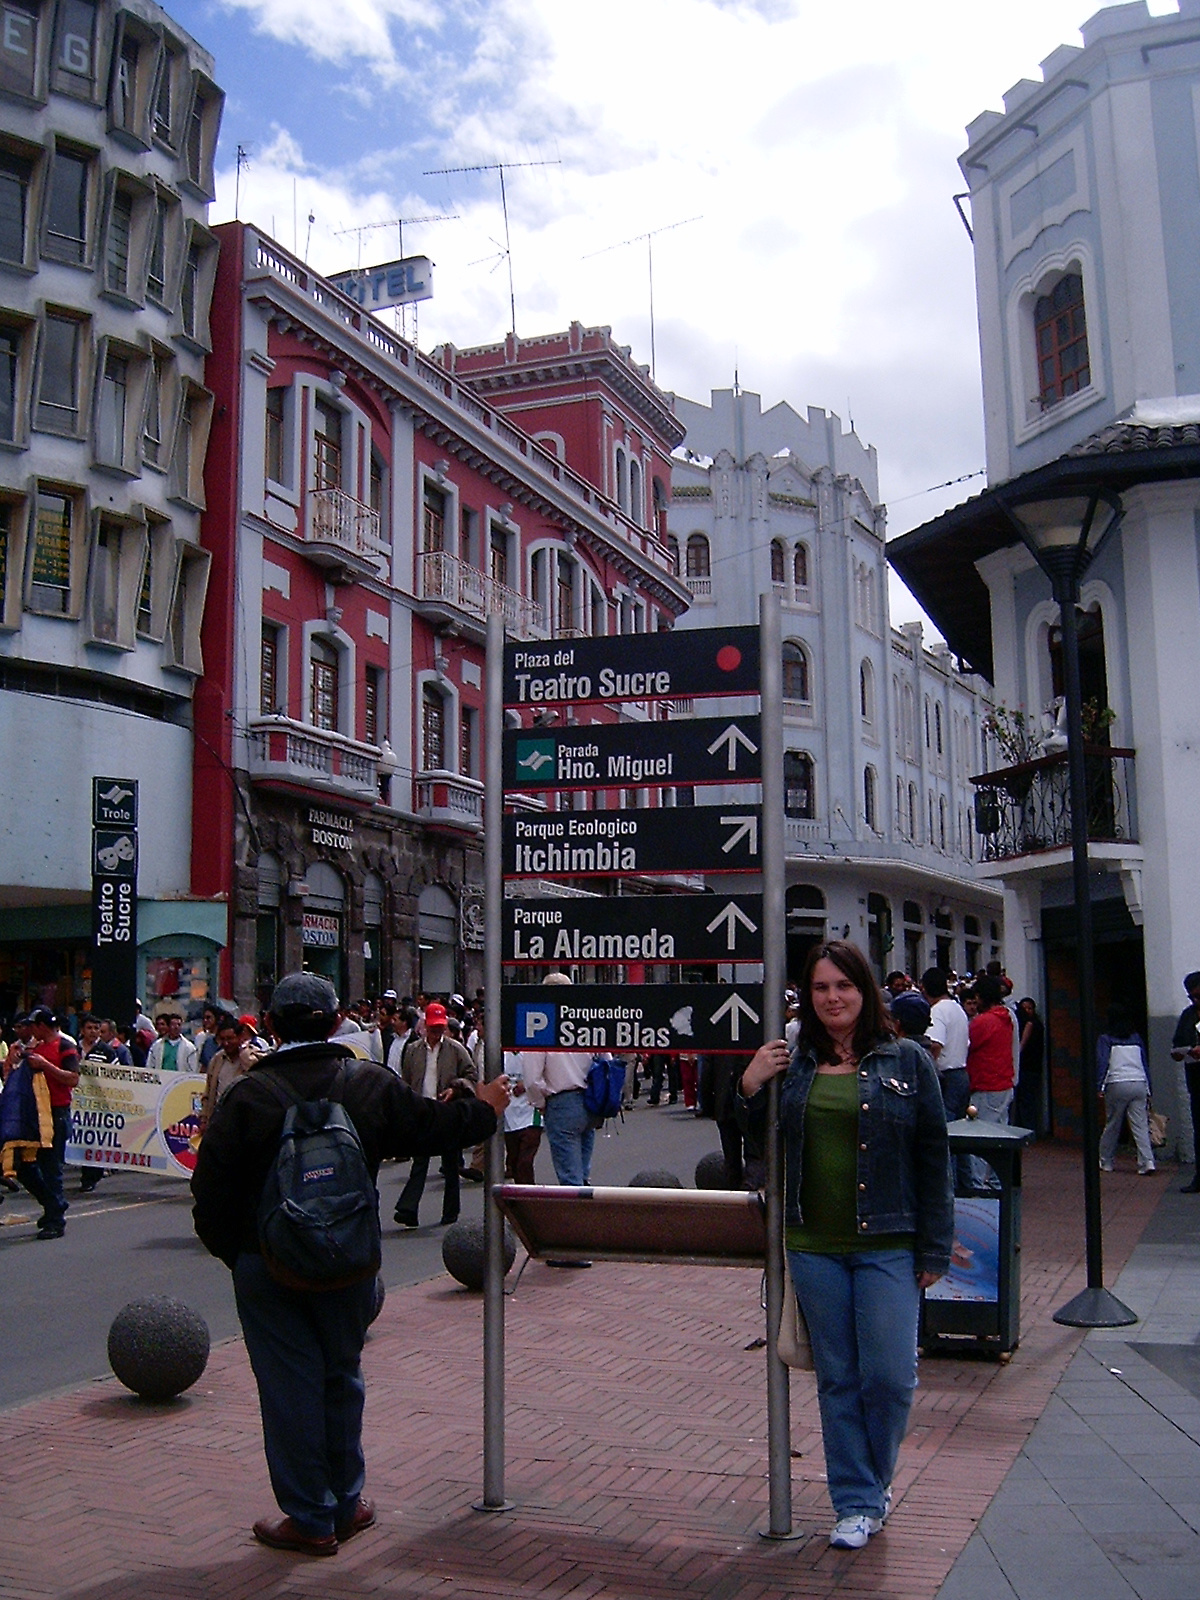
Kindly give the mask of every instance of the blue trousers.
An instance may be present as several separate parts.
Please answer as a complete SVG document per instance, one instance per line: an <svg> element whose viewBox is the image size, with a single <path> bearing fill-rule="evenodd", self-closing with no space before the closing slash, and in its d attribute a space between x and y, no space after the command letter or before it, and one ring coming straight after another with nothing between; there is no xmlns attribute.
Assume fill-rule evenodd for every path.
<svg viewBox="0 0 1200 1600"><path fill-rule="evenodd" d="M547 1098L543 1114L546 1135L557 1180L560 1185L581 1187L590 1184L590 1168L596 1132L583 1105L583 1089L562 1091Z"/></svg>
<svg viewBox="0 0 1200 1600"><path fill-rule="evenodd" d="M28 1193L42 1206L43 1214L39 1225L59 1230L65 1226L65 1214L68 1207L64 1192L64 1155L70 1124L70 1111L68 1107L52 1107L53 1145L39 1151L35 1160L18 1165L16 1176Z"/></svg>
<svg viewBox="0 0 1200 1600"><path fill-rule="evenodd" d="M788 1258L793 1281L808 1327L816 1374L829 1493L837 1518L863 1514L880 1518L907 1425L916 1381L916 1350L919 1298L912 1251L900 1249L835 1255L789 1251Z"/></svg>
<svg viewBox="0 0 1200 1600"><path fill-rule="evenodd" d="M324 1537L353 1515L366 1478L361 1436L365 1388L361 1370L361 1354L375 1301L372 1279L342 1290L307 1292L289 1290L272 1281L260 1254L243 1251L233 1269L236 1304L259 1393L265 1451L272 1488L280 1509L309 1536Z"/></svg>

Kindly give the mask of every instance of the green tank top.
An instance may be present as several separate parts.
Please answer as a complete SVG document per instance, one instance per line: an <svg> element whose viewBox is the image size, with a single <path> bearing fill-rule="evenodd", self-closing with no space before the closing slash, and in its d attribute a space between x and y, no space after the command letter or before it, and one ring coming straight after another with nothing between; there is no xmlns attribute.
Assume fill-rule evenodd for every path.
<svg viewBox="0 0 1200 1600"><path fill-rule="evenodd" d="M864 1234L858 1229L856 1200L859 1098L857 1074L815 1074L805 1108L803 1158L800 1203L803 1225L786 1228L787 1249L819 1253L842 1253L912 1248L912 1233Z"/></svg>

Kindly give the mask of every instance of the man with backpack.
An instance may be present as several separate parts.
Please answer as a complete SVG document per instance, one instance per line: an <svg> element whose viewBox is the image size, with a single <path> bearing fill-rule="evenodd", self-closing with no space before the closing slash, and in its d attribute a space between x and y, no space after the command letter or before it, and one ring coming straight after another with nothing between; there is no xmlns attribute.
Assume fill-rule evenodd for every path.
<svg viewBox="0 0 1200 1600"><path fill-rule="evenodd" d="M491 1136L509 1100L506 1079L458 1089L446 1101L420 1098L392 1072L364 1061L331 1039L339 1005L332 985L312 973L282 978L270 1000L270 1019L280 1047L236 1079L217 1105L200 1145L192 1186L195 1228L201 1242L233 1272L237 1308L258 1389L269 1475L283 1518L254 1523L254 1537L271 1547L314 1556L333 1555L343 1541L374 1524L375 1508L362 1494L365 1472L361 1438L364 1391L360 1355L373 1312L380 1237L375 1181L381 1159L445 1153Z"/></svg>

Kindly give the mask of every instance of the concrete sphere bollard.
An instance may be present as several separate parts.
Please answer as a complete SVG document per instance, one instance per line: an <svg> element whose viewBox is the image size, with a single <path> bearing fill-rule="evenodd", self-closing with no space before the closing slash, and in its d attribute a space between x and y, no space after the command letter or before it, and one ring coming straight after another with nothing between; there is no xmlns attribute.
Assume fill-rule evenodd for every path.
<svg viewBox="0 0 1200 1600"><path fill-rule="evenodd" d="M184 1303L170 1296L153 1296L127 1303L113 1320L108 1334L107 1353L113 1372L122 1383L141 1398L161 1402L175 1397L194 1384L204 1372L210 1351L210 1335L206 1320Z"/></svg>
<svg viewBox="0 0 1200 1600"><path fill-rule="evenodd" d="M483 1289L485 1260L484 1245L484 1226L482 1221L460 1221L449 1226L444 1235L442 1245L442 1259L447 1271L466 1288L477 1291ZM513 1266L516 1254L516 1240L509 1225L505 1222L503 1253L505 1274Z"/></svg>
<svg viewBox="0 0 1200 1600"><path fill-rule="evenodd" d="M728 1190L730 1187L724 1153L718 1150L702 1156L695 1167L694 1180L697 1188L703 1190Z"/></svg>
<svg viewBox="0 0 1200 1600"><path fill-rule="evenodd" d="M649 1169L637 1172L629 1181L628 1187L636 1187L682 1189L686 1187L677 1175L664 1169Z"/></svg>

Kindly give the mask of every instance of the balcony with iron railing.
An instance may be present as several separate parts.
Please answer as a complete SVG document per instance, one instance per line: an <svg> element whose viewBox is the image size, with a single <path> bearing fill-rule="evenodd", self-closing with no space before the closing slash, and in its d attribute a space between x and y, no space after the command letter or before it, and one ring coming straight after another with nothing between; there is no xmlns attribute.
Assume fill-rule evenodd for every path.
<svg viewBox="0 0 1200 1600"><path fill-rule="evenodd" d="M249 774L252 780L281 782L348 798L374 801L379 798L380 754L378 748L280 716L252 720L247 734Z"/></svg>
<svg viewBox="0 0 1200 1600"><path fill-rule="evenodd" d="M304 539L309 557L318 565L343 570L351 576L381 575L385 572L388 549L380 537L380 514L338 487L309 491L303 528Z"/></svg>
<svg viewBox="0 0 1200 1600"><path fill-rule="evenodd" d="M1033 868L1058 854L1069 853L1071 845L1071 808L1067 751L1062 751L971 778L975 789L975 827L979 840L979 860L983 865L1035 857ZM1089 853L1100 859L1117 859L1132 851L1138 858L1134 782L1134 750L1087 743L1084 748Z"/></svg>
<svg viewBox="0 0 1200 1600"><path fill-rule="evenodd" d="M481 641L486 631L486 620L490 614L501 614L510 635L520 640L539 636L545 627L542 607L470 564L444 551L429 551L418 556L418 581L417 610L435 622L467 623L467 632Z"/></svg>

